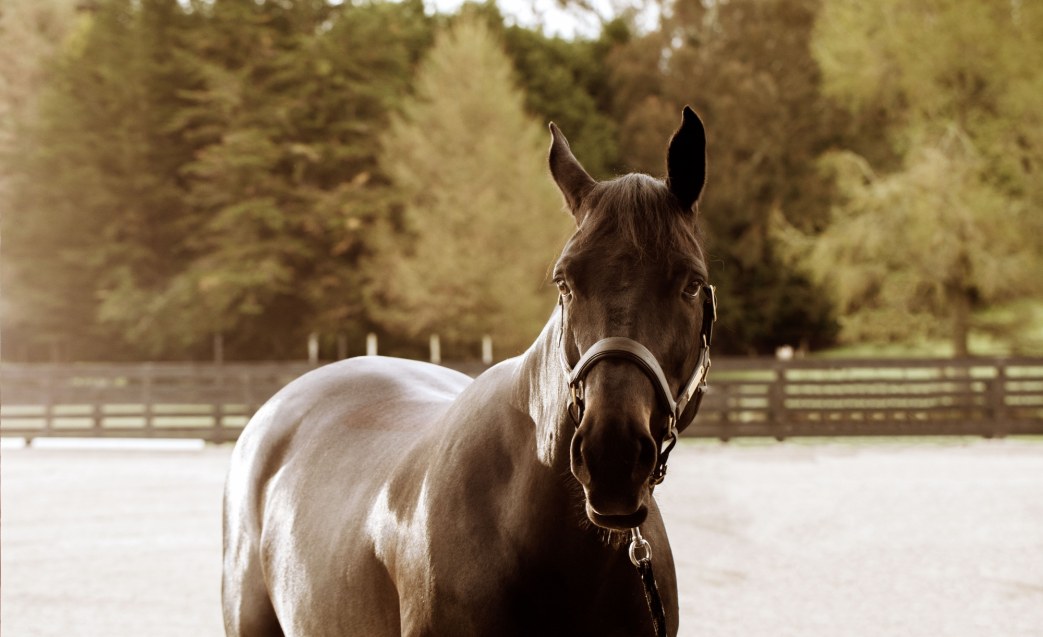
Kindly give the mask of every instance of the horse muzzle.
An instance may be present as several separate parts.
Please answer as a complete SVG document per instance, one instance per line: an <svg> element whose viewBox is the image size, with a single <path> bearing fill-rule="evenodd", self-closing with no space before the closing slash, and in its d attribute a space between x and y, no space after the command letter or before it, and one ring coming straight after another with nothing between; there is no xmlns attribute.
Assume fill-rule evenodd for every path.
<svg viewBox="0 0 1043 637"><path fill-rule="evenodd" d="M656 444L646 428L612 419L599 422L588 411L588 418L575 434L571 446L571 471L584 490L586 515L595 525L614 529L627 529L643 522L648 512L649 482L657 457Z"/></svg>

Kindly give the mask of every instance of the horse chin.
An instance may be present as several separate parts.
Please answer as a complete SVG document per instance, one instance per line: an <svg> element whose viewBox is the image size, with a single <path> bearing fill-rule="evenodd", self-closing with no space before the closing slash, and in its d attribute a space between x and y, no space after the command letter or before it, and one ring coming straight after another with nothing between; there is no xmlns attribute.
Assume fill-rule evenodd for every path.
<svg viewBox="0 0 1043 637"><path fill-rule="evenodd" d="M646 520L648 513L648 507L642 503L633 513L618 515L609 515L600 513L594 509L588 501L585 508L588 519L597 526L608 529L621 531L630 529L638 526Z"/></svg>

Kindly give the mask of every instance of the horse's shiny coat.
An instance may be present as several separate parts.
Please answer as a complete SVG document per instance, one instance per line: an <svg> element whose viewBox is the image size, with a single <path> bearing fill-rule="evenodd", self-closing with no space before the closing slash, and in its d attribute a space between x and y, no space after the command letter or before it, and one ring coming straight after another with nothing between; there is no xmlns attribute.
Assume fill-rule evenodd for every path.
<svg viewBox="0 0 1043 637"><path fill-rule="evenodd" d="M587 385L587 409L578 430L566 412L567 381L561 366L561 348L572 362L592 342L609 335L627 336L646 344L659 359L674 391L694 368L692 333L698 333L701 311L681 294L692 277L706 279L703 254L692 233L703 168L702 123L686 108L684 124L671 142L667 184L635 175L598 185L584 172L555 128L550 168L580 226L555 270L566 298L530 350L494 367L475 380L436 365L378 357L355 358L318 369L287 385L254 416L235 448L225 496L223 608L228 635L651 635L652 627L638 575L629 561L619 530L638 523L651 544L670 634L677 632L677 591L672 557L662 520L648 484L663 416L648 378L625 362L608 360L591 369ZM621 194L629 198L627 215L657 214L672 227L655 229L658 239L645 237L653 224L609 218ZM699 187L676 185L688 174L697 174Z"/></svg>

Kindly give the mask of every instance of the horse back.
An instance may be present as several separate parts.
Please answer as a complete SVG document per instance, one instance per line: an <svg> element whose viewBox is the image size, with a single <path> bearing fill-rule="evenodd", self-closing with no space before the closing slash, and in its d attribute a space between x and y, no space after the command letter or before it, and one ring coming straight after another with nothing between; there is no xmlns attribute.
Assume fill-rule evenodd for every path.
<svg viewBox="0 0 1043 637"><path fill-rule="evenodd" d="M268 482L297 457L308 456L309 472L322 476L313 463L323 459L350 464L354 468L348 473L366 476L383 473L381 468L387 466L383 453L373 453L378 448L394 449L399 453L419 440L423 431L436 421L471 380L468 376L443 367L410 360L380 357L359 357L318 368L296 379L274 395L252 418L242 433L233 454L228 486L241 481L245 487L258 487Z"/></svg>

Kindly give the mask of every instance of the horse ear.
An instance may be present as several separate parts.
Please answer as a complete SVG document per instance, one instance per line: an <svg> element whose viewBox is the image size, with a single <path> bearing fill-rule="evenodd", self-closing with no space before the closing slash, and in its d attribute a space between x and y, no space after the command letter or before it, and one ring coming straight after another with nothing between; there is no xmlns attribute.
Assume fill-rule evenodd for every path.
<svg viewBox="0 0 1043 637"><path fill-rule="evenodd" d="M682 116L682 123L670 141L667 158L667 186L683 205L685 209L690 209L697 201L704 185L706 174L706 157L705 152L706 144L705 129L699 117L689 106L685 106Z"/></svg>
<svg viewBox="0 0 1043 637"><path fill-rule="evenodd" d="M564 196L567 204L578 224L582 221L581 206L584 198L590 191L596 182L585 170L574 156L567 140L553 122L548 125L552 136L552 141L549 153L549 163L551 173L559 189Z"/></svg>

